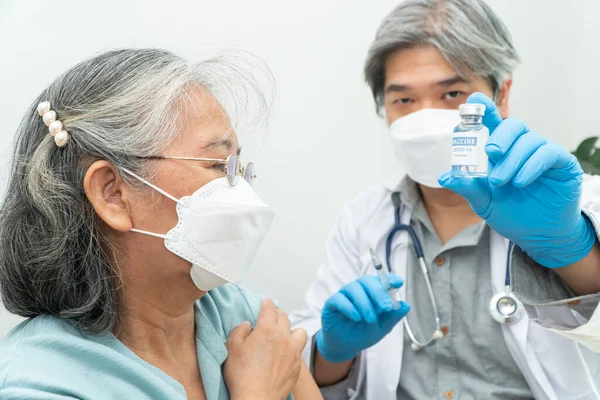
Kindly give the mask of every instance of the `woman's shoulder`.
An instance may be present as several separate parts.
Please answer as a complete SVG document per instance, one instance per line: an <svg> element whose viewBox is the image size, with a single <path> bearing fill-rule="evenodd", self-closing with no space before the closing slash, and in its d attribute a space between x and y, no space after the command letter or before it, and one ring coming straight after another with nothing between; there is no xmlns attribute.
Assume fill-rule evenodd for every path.
<svg viewBox="0 0 600 400"><path fill-rule="evenodd" d="M64 360L76 358L83 348L86 341L83 334L78 331L72 323L61 318L49 316L39 316L24 321L15 327L0 343L0 390L5 389L15 380L20 381L37 374L31 374L32 370L38 372L43 371L47 374L57 371L64 370L65 364Z"/></svg>
<svg viewBox="0 0 600 400"><path fill-rule="evenodd" d="M6 363L14 359L19 353L30 352L36 348L42 349L51 343L55 343L57 340L61 342L75 340L83 340L83 335L68 321L57 317L49 316L40 316L28 319L22 322L12 329L4 339L0 341L0 371L2 371Z"/></svg>
<svg viewBox="0 0 600 400"><path fill-rule="evenodd" d="M180 396L181 389L157 369L142 362L110 333L94 335L89 335L78 330L73 322L56 317L41 316L25 321L12 330L4 340L0 341L0 400L31 398L49 400L69 398L103 399L110 398L131 398L140 399L153 398L153 393L163 393L162 398L172 398Z"/></svg>
<svg viewBox="0 0 600 400"><path fill-rule="evenodd" d="M197 304L203 317L205 317L214 328L221 326L226 336L232 329L244 321L250 321L254 326L260 310L263 297L250 292L241 286L233 284L225 284L206 293L202 298L198 300Z"/></svg>

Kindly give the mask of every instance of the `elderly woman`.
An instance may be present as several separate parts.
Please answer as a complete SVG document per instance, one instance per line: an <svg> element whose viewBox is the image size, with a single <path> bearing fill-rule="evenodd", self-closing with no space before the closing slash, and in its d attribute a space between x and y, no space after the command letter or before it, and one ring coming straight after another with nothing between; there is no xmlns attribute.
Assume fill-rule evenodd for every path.
<svg viewBox="0 0 600 400"><path fill-rule="evenodd" d="M253 165L240 166L238 141L224 107L216 98L211 78L219 63L192 64L168 52L150 49L111 51L77 65L48 86L27 112L18 131L10 183L0 216L0 285L4 306L13 313L30 318L14 329L0 345L0 399L284 399L316 399L321 397L299 355L307 339L304 331L291 332L288 317L269 300L262 302L236 285L272 220L272 210L258 198L249 185L254 176Z"/></svg>

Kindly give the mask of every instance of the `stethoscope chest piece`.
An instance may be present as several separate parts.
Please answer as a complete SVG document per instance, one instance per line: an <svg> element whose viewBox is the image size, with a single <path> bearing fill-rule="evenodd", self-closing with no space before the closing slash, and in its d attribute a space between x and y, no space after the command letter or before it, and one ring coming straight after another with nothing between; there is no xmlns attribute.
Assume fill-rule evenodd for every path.
<svg viewBox="0 0 600 400"><path fill-rule="evenodd" d="M492 297L489 304L489 310L492 317L499 323L508 325L517 323L524 317L525 311L524 307L520 301L510 292L500 292Z"/></svg>

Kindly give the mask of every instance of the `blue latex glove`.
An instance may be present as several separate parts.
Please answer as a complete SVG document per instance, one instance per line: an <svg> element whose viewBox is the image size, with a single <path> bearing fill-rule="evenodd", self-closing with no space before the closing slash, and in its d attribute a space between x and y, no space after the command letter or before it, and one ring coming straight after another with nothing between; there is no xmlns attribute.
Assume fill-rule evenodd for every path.
<svg viewBox="0 0 600 400"><path fill-rule="evenodd" d="M347 284L325 302L322 312L322 329L316 334L316 346L321 355L328 361L337 363L353 359L361 350L371 347L389 333L392 329L410 310L408 303L401 301L399 309L393 310L392 302L387 291L377 276L364 276ZM399 276L390 274L389 279L391 286L397 288L402 287L403 281Z"/></svg>
<svg viewBox="0 0 600 400"><path fill-rule="evenodd" d="M583 215L579 204L582 191L583 172L575 156L560 146L529 130L523 121L510 118L503 120L492 101L481 93L474 93L468 98L467 103L481 103L487 107L482 123L491 131L485 149L489 159L489 177L453 177L449 172L442 175L438 181L441 186L465 197L476 214L485 220L490 227L519 246L538 263L549 268L563 267L579 261L589 253L596 241L596 235L590 221Z"/></svg>

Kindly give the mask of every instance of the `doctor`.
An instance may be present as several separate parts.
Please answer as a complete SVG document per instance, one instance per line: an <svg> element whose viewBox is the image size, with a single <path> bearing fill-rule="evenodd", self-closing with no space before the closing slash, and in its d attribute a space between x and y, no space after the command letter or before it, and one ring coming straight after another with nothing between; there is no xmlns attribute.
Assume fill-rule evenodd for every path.
<svg viewBox="0 0 600 400"><path fill-rule="evenodd" d="M304 354L326 399L365 398L375 400L410 399L600 399L600 355L549 328L568 331L587 324L600 299L600 179L584 175L576 159L560 146L529 130L522 121L508 118L512 73L519 60L506 27L482 0L406 0L384 20L369 51L364 71L378 107L390 122L392 139L403 173L370 187L343 208L326 245L326 261L306 296L307 308L290 316L295 327L304 327L312 338ZM485 148L490 160L489 178L457 179L448 174L451 130L459 122L457 107L464 102L482 103L487 107L482 120L492 133ZM403 300L396 309L374 270L370 249L391 272L390 282ZM403 230L393 233L398 224L411 227L413 239ZM498 302L498 296L512 298L513 293L521 302ZM511 315L503 320L500 311ZM417 260L422 250L423 264Z"/></svg>

